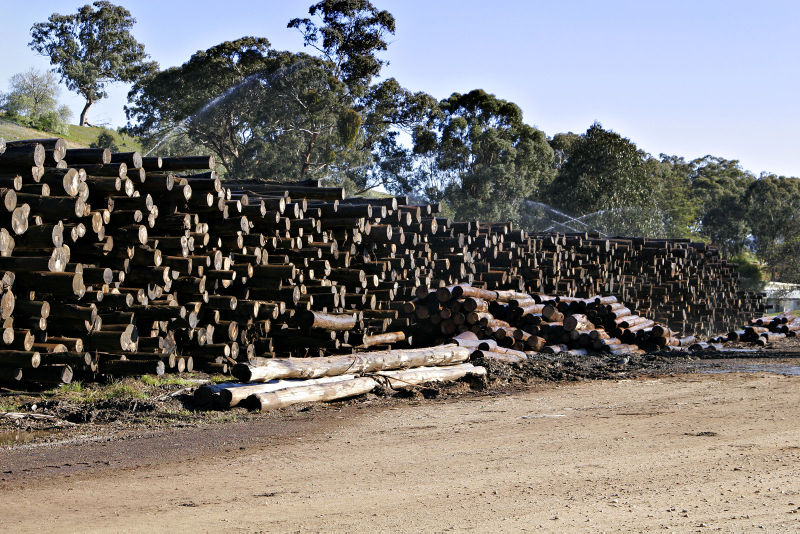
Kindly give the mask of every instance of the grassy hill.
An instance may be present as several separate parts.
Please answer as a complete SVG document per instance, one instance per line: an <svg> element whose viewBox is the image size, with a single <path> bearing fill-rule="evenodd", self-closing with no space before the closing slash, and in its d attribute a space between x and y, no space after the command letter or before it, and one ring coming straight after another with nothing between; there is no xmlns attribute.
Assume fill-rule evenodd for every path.
<svg viewBox="0 0 800 534"><path fill-rule="evenodd" d="M114 130L97 127L83 127L75 125L69 125L69 135L60 136L66 140L70 148L78 148L87 147L104 131L110 133L114 138L121 151L141 151L141 146L134 137L123 135ZM11 140L60 137L55 134L26 127L12 122L0 117L0 139Z"/></svg>

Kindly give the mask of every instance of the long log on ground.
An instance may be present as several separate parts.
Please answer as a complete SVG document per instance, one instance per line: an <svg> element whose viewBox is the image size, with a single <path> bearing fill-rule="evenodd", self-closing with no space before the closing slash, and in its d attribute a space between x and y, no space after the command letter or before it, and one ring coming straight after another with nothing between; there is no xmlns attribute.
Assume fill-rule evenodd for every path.
<svg viewBox="0 0 800 534"><path fill-rule="evenodd" d="M426 383L445 382L455 381L468 375L481 377L485 377L487 372L485 368L480 366L475 366L470 363L465 363L456 365L444 367L422 367L404 370L384 371L373 374L374 377L392 389L406 389Z"/></svg>
<svg viewBox="0 0 800 534"><path fill-rule="evenodd" d="M361 395L371 391L379 385L373 377L360 377L347 380L325 384L296 387L270 392L254 394L247 398L247 404L263 412L300 403L315 402L326 402Z"/></svg>
<svg viewBox="0 0 800 534"><path fill-rule="evenodd" d="M268 360L265 365L256 367L245 364L236 364L233 371L235 377L244 382L263 382L275 379L288 378L317 378L325 376L335 376L345 374L355 374L415 367L450 365L463 362L469 358L470 350L456 345L446 345L438 347L414 349L401 349L360 353L348 355L319 358L294 358Z"/></svg>
<svg viewBox="0 0 800 534"><path fill-rule="evenodd" d="M238 405L252 394L266 393L288 388L333 383L356 378L353 374L311 379L289 379L273 380L262 383L216 385L216 404L222 408L230 408ZM196 391L196 398L210 398L213 394L213 389L205 386Z"/></svg>

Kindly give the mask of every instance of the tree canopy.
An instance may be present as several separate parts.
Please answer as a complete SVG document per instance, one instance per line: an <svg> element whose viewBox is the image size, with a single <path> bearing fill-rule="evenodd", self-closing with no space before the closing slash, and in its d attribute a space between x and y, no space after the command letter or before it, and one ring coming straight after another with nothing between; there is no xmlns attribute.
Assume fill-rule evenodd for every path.
<svg viewBox="0 0 800 534"><path fill-rule="evenodd" d="M417 159L414 173L402 184L405 189L419 192L432 201L448 201L456 216L463 218L502 219L519 220L522 202L536 193L540 187L551 180L553 173L553 152L544 133L524 122L520 108L515 104L478 89L465 94L455 93L440 102L436 108L430 108L427 124L416 128L413 134L413 152Z"/></svg>
<svg viewBox="0 0 800 534"><path fill-rule="evenodd" d="M203 148L215 152L229 177L254 176L282 179L296 179L330 172L352 148L359 131L361 118L349 105L345 85L332 75L327 61L308 55L273 50L265 38L243 37L196 53L183 65L165 70L136 82L129 95L128 118L136 123L130 127L132 133L148 138L151 144L176 129Z"/></svg>
<svg viewBox="0 0 800 534"><path fill-rule="evenodd" d="M144 51L144 45L135 40L130 31L136 21L124 7L114 5L107 1L98 1L81 7L78 12L70 15L52 14L47 21L34 24L31 30L32 39L29 45L38 53L49 56L51 64L69 89L82 95L86 103L80 115L80 125L85 125L88 111L93 103L107 96L106 87L111 82L133 82L143 75L156 68L156 64L147 60L148 56Z"/></svg>
<svg viewBox="0 0 800 534"><path fill-rule="evenodd" d="M701 213L699 233L731 254L736 252L744 246L749 234L749 226L742 200L745 192L755 179L753 175L743 170L738 161L708 155L692 161L690 165L691 188Z"/></svg>
<svg viewBox="0 0 800 534"><path fill-rule="evenodd" d="M9 80L10 91L7 97L7 112L35 117L57 108L58 83L55 76L52 72L39 72L34 69L30 69L26 72L14 74Z"/></svg>
<svg viewBox="0 0 800 534"><path fill-rule="evenodd" d="M658 200L662 183L657 176L664 170L628 139L595 123L583 134L577 137L565 136L553 139L556 144L562 146L563 162L546 195L550 203L572 215L583 216L590 214L600 219L608 232L618 234L633 232L646 235L654 235L663 232L663 218Z"/></svg>
<svg viewBox="0 0 800 534"><path fill-rule="evenodd" d="M5 94L0 94L0 109L5 112L7 117L23 125L44 130L61 135L67 133L67 123L71 114L67 107L58 105L57 98L59 91L57 79L52 72L40 72L34 69L13 75L9 80L10 91Z"/></svg>
<svg viewBox="0 0 800 534"><path fill-rule="evenodd" d="M332 64L335 75L344 82L356 96L362 96L366 90L371 79L379 74L382 67L386 62L377 57L377 53L387 49L386 36L395 34L395 18L387 11L378 9L366 0L323 0L309 7L310 18L295 18L288 23L288 27L297 29L303 34L305 46L310 46L318 51Z"/></svg>

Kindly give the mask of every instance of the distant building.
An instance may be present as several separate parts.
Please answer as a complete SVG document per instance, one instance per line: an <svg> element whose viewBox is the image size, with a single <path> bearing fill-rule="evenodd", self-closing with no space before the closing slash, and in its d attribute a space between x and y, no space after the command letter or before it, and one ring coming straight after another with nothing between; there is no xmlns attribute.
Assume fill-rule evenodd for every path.
<svg viewBox="0 0 800 534"><path fill-rule="evenodd" d="M771 312L776 312L791 311L800 309L800 284L794 284L778 282L769 282L765 284L762 292L766 297L767 304Z"/></svg>

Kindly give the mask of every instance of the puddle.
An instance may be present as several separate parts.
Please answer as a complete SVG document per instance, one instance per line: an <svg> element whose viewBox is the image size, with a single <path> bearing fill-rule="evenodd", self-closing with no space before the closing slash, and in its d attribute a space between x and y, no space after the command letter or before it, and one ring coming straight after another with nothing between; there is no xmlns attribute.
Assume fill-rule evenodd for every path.
<svg viewBox="0 0 800 534"><path fill-rule="evenodd" d="M39 438L44 438L53 434L53 431L47 430L36 430L28 431L20 429L15 430L5 431L0 431L0 447L5 447L27 443L35 440Z"/></svg>
<svg viewBox="0 0 800 534"><path fill-rule="evenodd" d="M785 376L800 376L800 366L795 362L790 363L784 362L777 362L765 360L757 361L725 360L703 360L694 365L696 372L707 374L732 373L768 373L777 374Z"/></svg>

